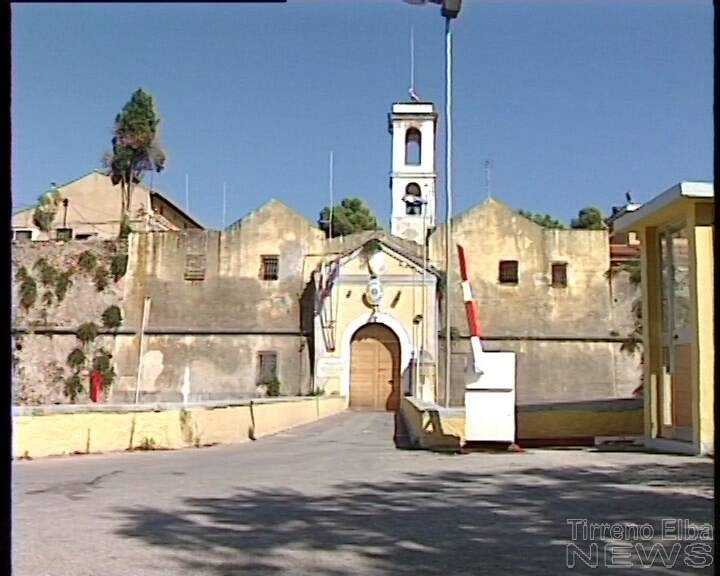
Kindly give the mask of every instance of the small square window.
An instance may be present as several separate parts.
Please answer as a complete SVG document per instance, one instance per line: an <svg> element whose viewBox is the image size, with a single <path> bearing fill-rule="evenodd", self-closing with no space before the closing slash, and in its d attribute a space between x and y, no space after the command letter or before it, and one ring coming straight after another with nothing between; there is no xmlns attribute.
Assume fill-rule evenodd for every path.
<svg viewBox="0 0 720 576"><path fill-rule="evenodd" d="M278 280L279 258L278 256L268 256L261 256L261 267L260 276L262 280L271 281Z"/></svg>
<svg viewBox="0 0 720 576"><path fill-rule="evenodd" d="M73 234L73 228L58 228L56 231L56 239L62 241L67 241L72 240Z"/></svg>
<svg viewBox="0 0 720 576"><path fill-rule="evenodd" d="M21 241L32 240L32 231L30 230L16 230L14 233L14 239L17 241Z"/></svg>
<svg viewBox="0 0 720 576"><path fill-rule="evenodd" d="M266 384L277 378L277 352L262 351L257 353L257 365L256 384L259 385Z"/></svg>
<svg viewBox="0 0 720 576"><path fill-rule="evenodd" d="M188 254L186 258L184 276L184 280L195 281L201 281L205 279L206 265L206 256L201 254Z"/></svg>
<svg viewBox="0 0 720 576"><path fill-rule="evenodd" d="M499 282L503 284L518 284L518 261L511 260L513 261L500 261L499 266Z"/></svg>
<svg viewBox="0 0 720 576"><path fill-rule="evenodd" d="M562 288L567 287L567 263L553 263L551 267L552 285L554 287L560 287Z"/></svg>

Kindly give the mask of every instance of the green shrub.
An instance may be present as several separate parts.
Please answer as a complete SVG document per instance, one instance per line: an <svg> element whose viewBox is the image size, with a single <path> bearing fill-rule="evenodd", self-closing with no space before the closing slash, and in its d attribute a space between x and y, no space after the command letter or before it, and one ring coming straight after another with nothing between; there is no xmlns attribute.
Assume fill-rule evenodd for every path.
<svg viewBox="0 0 720 576"><path fill-rule="evenodd" d="M92 342L96 337L98 333L98 327L95 323L91 322L87 322L79 326L77 332L77 337L83 344L87 344Z"/></svg>
<svg viewBox="0 0 720 576"><path fill-rule="evenodd" d="M70 398L71 402L76 402L78 395L84 391L80 376L76 373L68 377L65 381L64 390L64 394Z"/></svg>
<svg viewBox="0 0 720 576"><path fill-rule="evenodd" d="M42 303L47 306L51 306L53 302L53 294L51 291L47 291L43 293L42 299Z"/></svg>
<svg viewBox="0 0 720 576"><path fill-rule="evenodd" d="M111 386L115 378L115 372L111 362L112 356L109 352L102 348L93 359L93 369L100 372L102 379L101 386L104 391Z"/></svg>
<svg viewBox="0 0 720 576"><path fill-rule="evenodd" d="M305 395L312 397L318 396L322 396L325 394L325 390L322 388L318 388L316 389L311 390Z"/></svg>
<svg viewBox="0 0 720 576"><path fill-rule="evenodd" d="M78 261L78 266L83 270L88 273L92 272L95 267L97 263L97 257L94 252L87 250L79 254Z"/></svg>
<svg viewBox="0 0 720 576"><path fill-rule="evenodd" d="M113 277L115 281L117 281L124 276L127 270L128 258L127 254L117 254L112 258L111 265L111 272Z"/></svg>
<svg viewBox="0 0 720 576"><path fill-rule="evenodd" d="M111 305L103 312L102 317L103 327L110 329L114 329L119 327L122 323L122 313L119 307L115 305Z"/></svg>
<svg viewBox="0 0 720 576"><path fill-rule="evenodd" d="M281 384L277 377L272 378L274 379L264 383L267 389L267 396L272 397L276 397L280 395L280 390Z"/></svg>
<svg viewBox="0 0 720 576"><path fill-rule="evenodd" d="M33 213L33 221L43 232L49 232L62 199L60 192L56 187L54 189L41 195L38 199L38 204Z"/></svg>
<svg viewBox="0 0 720 576"><path fill-rule="evenodd" d="M109 276L107 271L103 266L98 266L95 270L94 280L97 291L100 292L104 290L107 286L109 282L108 277Z"/></svg>
<svg viewBox="0 0 720 576"><path fill-rule="evenodd" d="M66 271L61 273L56 277L55 282L55 293L58 303L63 300L68 290L72 285L73 283L71 279L72 273L69 269Z"/></svg>
<svg viewBox="0 0 720 576"><path fill-rule="evenodd" d="M127 239L132 231L132 229L126 216L124 216L122 220L120 226L119 237L122 241L122 239Z"/></svg>
<svg viewBox="0 0 720 576"><path fill-rule="evenodd" d="M155 440L151 437L145 437L141 443L137 448L138 450L142 450L146 451L149 450L153 450L156 448L156 444Z"/></svg>
<svg viewBox="0 0 720 576"><path fill-rule="evenodd" d="M22 282L19 289L20 301L20 305L27 310L33 306L37 298L37 286L35 280L30 276L26 276Z"/></svg>
<svg viewBox="0 0 720 576"><path fill-rule="evenodd" d="M85 353L79 348L74 348L70 353L67 358L67 363L74 371L78 371L84 364L86 359Z"/></svg>
<svg viewBox="0 0 720 576"><path fill-rule="evenodd" d="M33 217L33 223L41 230L45 232L49 232L51 226L55 216L56 212L50 211L39 207L34 210Z"/></svg>
<svg viewBox="0 0 720 576"><path fill-rule="evenodd" d="M58 272L53 266L49 264L45 258L40 258L34 263L33 268L39 271L40 277L40 282L44 285L48 286L53 285L57 276Z"/></svg>
<svg viewBox="0 0 720 576"><path fill-rule="evenodd" d="M17 282L21 282L25 280L28 276L29 275L27 270L25 266L21 266L16 270L15 279Z"/></svg>

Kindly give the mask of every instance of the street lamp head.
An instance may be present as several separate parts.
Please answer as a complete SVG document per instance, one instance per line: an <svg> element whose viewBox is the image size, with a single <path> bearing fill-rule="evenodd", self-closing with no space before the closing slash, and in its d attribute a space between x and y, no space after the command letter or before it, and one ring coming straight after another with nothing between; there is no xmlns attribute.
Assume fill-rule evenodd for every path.
<svg viewBox="0 0 720 576"><path fill-rule="evenodd" d="M403 0L407 3L413 5L423 5L428 3L439 4L441 5L441 12L443 17L450 19L458 16L461 6L462 0Z"/></svg>
<svg viewBox="0 0 720 576"><path fill-rule="evenodd" d="M444 17L449 19L457 17L460 11L461 5L462 0L443 0L441 12Z"/></svg>

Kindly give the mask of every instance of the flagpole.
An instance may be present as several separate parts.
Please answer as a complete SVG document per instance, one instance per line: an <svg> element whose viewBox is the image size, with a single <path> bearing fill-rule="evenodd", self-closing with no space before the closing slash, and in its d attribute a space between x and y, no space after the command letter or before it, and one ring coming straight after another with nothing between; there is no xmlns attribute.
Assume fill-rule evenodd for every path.
<svg viewBox="0 0 720 576"><path fill-rule="evenodd" d="M333 194L333 167L334 155L333 151L330 151L329 172L329 194L330 198L329 221L329 238L333 238L333 201L334 203Z"/></svg>
<svg viewBox="0 0 720 576"><path fill-rule="evenodd" d="M411 26L410 43L410 88L411 94L414 93L415 80L414 75L414 71L415 67L414 62L414 26Z"/></svg>
<svg viewBox="0 0 720 576"><path fill-rule="evenodd" d="M224 182L223 185L222 208L222 228L224 229L226 225L226 185Z"/></svg>

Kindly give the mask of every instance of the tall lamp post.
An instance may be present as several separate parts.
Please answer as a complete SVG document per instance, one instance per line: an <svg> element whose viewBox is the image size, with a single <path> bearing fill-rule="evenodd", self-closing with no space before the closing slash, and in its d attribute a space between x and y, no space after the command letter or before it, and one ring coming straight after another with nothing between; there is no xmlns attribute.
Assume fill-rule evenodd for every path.
<svg viewBox="0 0 720 576"><path fill-rule="evenodd" d="M426 222L427 212L426 207L428 203L427 199L410 194L406 194L403 198L403 202L421 212L423 221L423 258L422 281L422 312L420 316L422 324L420 334L420 346L415 341L415 360L413 374L413 393L415 397L422 397L418 392L419 376L419 369L420 365L424 360L425 334L426 318L426 300L425 296L426 292L427 244ZM413 323L418 324L418 318L416 315Z"/></svg>
<svg viewBox="0 0 720 576"><path fill-rule="evenodd" d="M449 407L450 401L451 357L451 310L450 279L452 248L451 216L452 212L452 30L451 21L459 16L462 0L429 0L432 3L441 5L441 13L445 20L445 68L446 72L445 81L445 185L446 206L445 251L446 268L445 289L445 396L444 401L445 407ZM419 5L426 4L428 0L405 0L408 4Z"/></svg>

